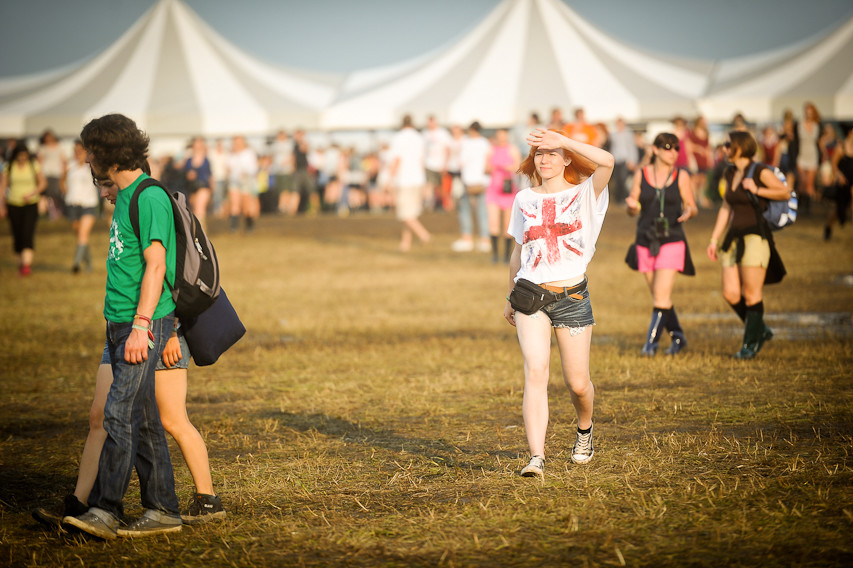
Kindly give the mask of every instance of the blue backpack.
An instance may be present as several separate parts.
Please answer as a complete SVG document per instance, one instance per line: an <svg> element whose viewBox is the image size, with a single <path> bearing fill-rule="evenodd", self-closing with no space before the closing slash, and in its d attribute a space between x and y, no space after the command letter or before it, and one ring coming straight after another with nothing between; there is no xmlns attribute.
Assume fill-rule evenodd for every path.
<svg viewBox="0 0 853 568"><path fill-rule="evenodd" d="M762 215L773 232L792 225L796 221L798 209L798 198L795 191L791 188L789 198L785 200L768 200L768 206ZM774 174L786 187L788 186L785 174L777 167L765 164L766 168L771 170ZM755 170L758 164L754 161L749 167L746 173L746 177L754 178L757 184L758 180L754 176ZM747 192L756 206L757 204L757 199L751 192Z"/></svg>

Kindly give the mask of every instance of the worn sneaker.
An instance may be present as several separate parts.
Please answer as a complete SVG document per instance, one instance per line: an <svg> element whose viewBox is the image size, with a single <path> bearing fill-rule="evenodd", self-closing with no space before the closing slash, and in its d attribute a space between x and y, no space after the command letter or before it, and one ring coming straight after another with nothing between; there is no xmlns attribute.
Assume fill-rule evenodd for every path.
<svg viewBox="0 0 853 568"><path fill-rule="evenodd" d="M594 450L592 434L593 434L591 425L589 433L585 434L578 432L576 442L572 451L571 460L577 464L584 464L590 461L594 454Z"/></svg>
<svg viewBox="0 0 853 568"><path fill-rule="evenodd" d="M129 537L133 538L159 534L179 532L182 530L182 522L180 517L170 515L157 510L147 509L141 517L126 527L118 529L117 534L121 537Z"/></svg>
<svg viewBox="0 0 853 568"><path fill-rule="evenodd" d="M459 239L455 241L451 244L451 250L455 252L469 252L474 250L474 244L472 240Z"/></svg>
<svg viewBox="0 0 853 568"><path fill-rule="evenodd" d="M224 519L227 513L221 503L220 497L216 495L200 494L196 494L193 498L186 513L182 513L181 517L184 523L189 524L195 524L205 522L212 520Z"/></svg>
<svg viewBox="0 0 853 568"><path fill-rule="evenodd" d="M93 506L84 514L77 516L67 516L62 519L62 527L70 529L76 529L97 537L109 540L116 539L119 521L108 512Z"/></svg>
<svg viewBox="0 0 853 568"><path fill-rule="evenodd" d="M64 517L69 516L76 517L88 512L88 507L79 501L74 494L65 495L64 502L64 507L61 513L57 509L49 510L45 508L36 508L31 513L34 519L45 526L52 527L59 527Z"/></svg>
<svg viewBox="0 0 853 568"><path fill-rule="evenodd" d="M521 477L537 477L544 478L544 456L533 456L528 465L521 470Z"/></svg>

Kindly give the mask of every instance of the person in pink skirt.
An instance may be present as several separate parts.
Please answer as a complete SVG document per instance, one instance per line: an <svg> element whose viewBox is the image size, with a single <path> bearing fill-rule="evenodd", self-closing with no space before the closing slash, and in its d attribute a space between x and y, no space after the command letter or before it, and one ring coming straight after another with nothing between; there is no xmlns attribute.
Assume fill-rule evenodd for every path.
<svg viewBox="0 0 853 568"><path fill-rule="evenodd" d="M496 133L488 162L491 175L490 183L487 189L486 198L488 213L488 221L491 238L492 254L492 262L497 264L499 256L498 252L500 235L505 235L508 228L509 218L515 195L518 191L516 179L516 172L521 161L519 151L510 141L508 131L500 128ZM513 239L505 236L504 263L509 262L513 248Z"/></svg>

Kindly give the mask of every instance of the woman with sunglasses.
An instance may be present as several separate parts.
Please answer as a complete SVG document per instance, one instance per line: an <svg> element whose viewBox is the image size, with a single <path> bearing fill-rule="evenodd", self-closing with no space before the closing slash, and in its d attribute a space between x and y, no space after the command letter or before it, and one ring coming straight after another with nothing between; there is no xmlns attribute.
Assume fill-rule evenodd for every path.
<svg viewBox="0 0 853 568"><path fill-rule="evenodd" d="M695 272L682 224L698 213L694 200L689 172L676 166L680 149L678 137L671 133L660 133L655 137L651 151L650 164L635 173L631 192L625 200L629 216L639 215L635 240L636 260L629 252L629 266L643 273L652 296L653 308L650 324L642 351L643 355L652 356L656 354L663 329L667 330L672 340L665 354L674 355L686 347L687 343L672 301L672 291L677 273L693 276Z"/></svg>
<svg viewBox="0 0 853 568"><path fill-rule="evenodd" d="M758 147L757 141L749 132L731 131L726 145L728 161L732 164L724 171L725 194L707 249L707 256L715 262L720 257L722 268L722 289L724 298L745 324L742 347L734 356L739 359L752 359L773 335L764 322L763 285L781 281L785 272L774 246L772 234L763 216L769 200L784 200L789 198L791 192L766 165L752 162ZM719 242L725 232L725 238Z"/></svg>

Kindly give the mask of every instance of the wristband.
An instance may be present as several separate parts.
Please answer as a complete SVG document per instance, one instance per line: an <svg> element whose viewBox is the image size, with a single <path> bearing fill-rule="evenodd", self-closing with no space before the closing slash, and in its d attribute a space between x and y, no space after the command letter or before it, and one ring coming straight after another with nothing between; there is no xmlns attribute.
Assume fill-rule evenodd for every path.
<svg viewBox="0 0 853 568"><path fill-rule="evenodd" d="M150 326L152 322L151 318L148 317L138 313L134 315L134 319L141 319L147 322L148 322L149 326Z"/></svg>
<svg viewBox="0 0 853 568"><path fill-rule="evenodd" d="M509 301L510 301L510 300L509 296L506 296L506 300Z"/></svg>
<svg viewBox="0 0 853 568"><path fill-rule="evenodd" d="M713 238L710 239L710 244L715 245L715 247L718 243L718 240Z"/></svg>
<svg viewBox="0 0 853 568"><path fill-rule="evenodd" d="M149 349L154 349L155 345L153 332L148 328L137 324L133 324L131 329L146 331L148 336L148 345Z"/></svg>

